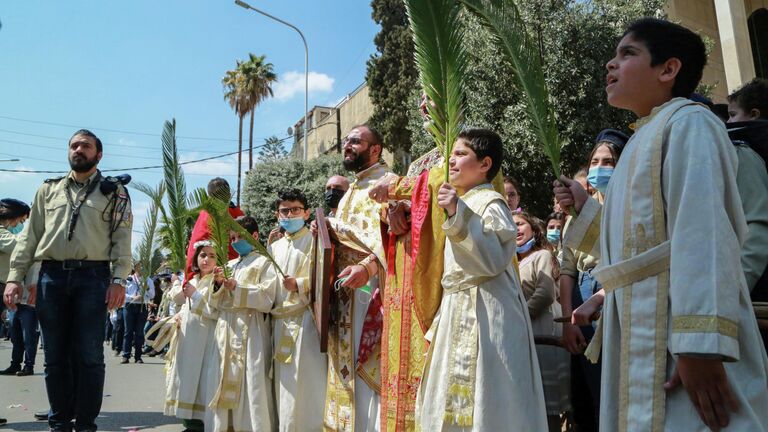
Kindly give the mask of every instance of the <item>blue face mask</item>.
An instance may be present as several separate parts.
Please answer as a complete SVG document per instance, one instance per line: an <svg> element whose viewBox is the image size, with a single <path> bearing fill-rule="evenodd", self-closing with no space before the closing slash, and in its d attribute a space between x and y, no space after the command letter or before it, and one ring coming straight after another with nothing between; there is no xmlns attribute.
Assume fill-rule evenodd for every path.
<svg viewBox="0 0 768 432"><path fill-rule="evenodd" d="M303 217L297 217L299 218L280 219L279 224L285 231L291 234L295 233L305 226L305 221Z"/></svg>
<svg viewBox="0 0 768 432"><path fill-rule="evenodd" d="M561 232L558 228L553 230L547 230L547 238L550 243L555 244L559 243L561 234Z"/></svg>
<svg viewBox="0 0 768 432"><path fill-rule="evenodd" d="M12 227L7 227L8 231L15 235L17 235L22 232L23 227L23 223L18 223L16 226Z"/></svg>
<svg viewBox="0 0 768 432"><path fill-rule="evenodd" d="M231 243L232 248L241 256L245 256L249 254L254 250L254 246L252 246L247 240L241 239Z"/></svg>
<svg viewBox="0 0 768 432"><path fill-rule="evenodd" d="M589 170L587 179L589 183L599 191L604 194L605 194L610 179L613 173L614 169L613 167L593 167L589 169Z"/></svg>
<svg viewBox="0 0 768 432"><path fill-rule="evenodd" d="M522 246L517 246L517 253L521 254L523 253L527 253L533 246L535 242L535 240L536 239L532 238Z"/></svg>

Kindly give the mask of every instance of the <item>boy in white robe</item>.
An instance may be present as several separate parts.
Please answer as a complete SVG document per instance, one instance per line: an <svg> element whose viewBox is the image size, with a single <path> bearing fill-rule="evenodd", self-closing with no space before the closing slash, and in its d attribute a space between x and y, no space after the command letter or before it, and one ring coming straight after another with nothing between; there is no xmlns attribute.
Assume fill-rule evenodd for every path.
<svg viewBox="0 0 768 432"><path fill-rule="evenodd" d="M273 323L274 369L274 388L279 430L287 432L318 431L323 429L323 414L326 391L327 373L327 355L320 352L319 336L310 307L310 264L312 244L312 236L306 225L310 212L305 194L296 189L288 189L280 192L275 204L276 216L281 227L285 229L285 235L270 245L272 255L286 276L277 289L274 308L271 312Z"/></svg>
<svg viewBox="0 0 768 432"><path fill-rule="evenodd" d="M215 330L215 343L210 345L214 356L222 359L220 367L212 372L215 387L212 399L207 406L205 420L206 430L217 431L231 431L272 432L275 421L272 417L272 381L268 376L271 365L271 333L268 315L274 303L277 280L276 271L267 258L255 252L252 245L233 231L230 235L232 247L240 256L228 263L231 270L230 289L223 293L218 305L219 315ZM256 220L249 216L240 216L235 220L258 241L258 226Z"/></svg>
<svg viewBox="0 0 768 432"><path fill-rule="evenodd" d="M466 430L485 431L547 431L547 423L542 384L527 306L513 264L516 248L516 226L503 196L494 191L490 181L499 171L503 155L502 139L491 130L471 129L461 133L455 143L449 163L451 184L442 184L437 196L438 205L445 210L448 218L443 225L448 240L444 248L443 295L440 309L425 337L431 342L425 373L418 391L416 405L416 424L420 431ZM460 198L457 189L467 191Z"/></svg>
<svg viewBox="0 0 768 432"><path fill-rule="evenodd" d="M601 258L594 275L606 292L601 321L587 355L602 342L601 430L696 431L721 429L759 431L768 429L768 359L762 349L740 261L746 226L736 183L737 156L720 120L705 108L685 99L699 83L707 56L701 38L685 28L665 21L645 18L630 25L608 65L607 94L610 105L630 110L640 117L609 183L604 206L588 198L578 183L562 178L555 186L555 194L562 207L574 206L578 213L566 236L566 245Z"/></svg>

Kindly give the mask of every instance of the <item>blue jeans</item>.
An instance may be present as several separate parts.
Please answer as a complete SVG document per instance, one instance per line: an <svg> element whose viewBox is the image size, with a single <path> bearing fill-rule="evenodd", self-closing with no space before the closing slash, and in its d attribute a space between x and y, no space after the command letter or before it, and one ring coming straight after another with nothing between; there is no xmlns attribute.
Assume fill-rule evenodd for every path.
<svg viewBox="0 0 768 432"><path fill-rule="evenodd" d="M35 360L39 338L37 313L35 308L27 305L19 304L11 322L11 338L13 346L11 361L11 366L21 366L22 360L25 368L34 368Z"/></svg>
<svg viewBox="0 0 768 432"><path fill-rule="evenodd" d="M127 303L124 308L123 312L124 316L124 326L125 330L123 344L123 351L122 358L129 358L131 355L131 347L135 349L134 358L139 359L141 358L144 341L144 326L147 320L148 311L146 305L140 304Z"/></svg>
<svg viewBox="0 0 768 432"><path fill-rule="evenodd" d="M95 420L99 413L102 405L105 370L103 350L103 318L106 312L106 294L109 282L110 272L108 265L70 270L64 270L59 266L43 262L38 285L37 312L45 342L45 381L50 406L49 425L53 430L70 430L72 418L76 418L75 426L77 430L96 429Z"/></svg>

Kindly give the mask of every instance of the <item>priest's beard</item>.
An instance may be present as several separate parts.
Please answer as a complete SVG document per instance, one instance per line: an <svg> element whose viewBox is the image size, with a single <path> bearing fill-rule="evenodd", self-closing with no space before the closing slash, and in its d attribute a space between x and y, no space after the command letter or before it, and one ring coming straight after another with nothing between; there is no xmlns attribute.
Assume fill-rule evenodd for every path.
<svg viewBox="0 0 768 432"><path fill-rule="evenodd" d="M98 161L97 155L93 157L95 158L90 159L81 155L77 154L73 156L70 156L69 161L70 166L73 171L80 173L84 173L90 171L93 167L97 165Z"/></svg>
<svg viewBox="0 0 768 432"><path fill-rule="evenodd" d="M349 149L345 151L344 157L345 157L342 163L346 170L351 171L358 172L369 165L370 161L370 147L363 152L358 153L353 149ZM352 158L348 158L349 155Z"/></svg>

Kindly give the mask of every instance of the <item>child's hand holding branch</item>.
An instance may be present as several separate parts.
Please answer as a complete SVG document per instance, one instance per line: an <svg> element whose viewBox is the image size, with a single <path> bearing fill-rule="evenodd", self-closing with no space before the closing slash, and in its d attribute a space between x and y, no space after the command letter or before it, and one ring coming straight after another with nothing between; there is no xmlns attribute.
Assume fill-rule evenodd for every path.
<svg viewBox="0 0 768 432"><path fill-rule="evenodd" d="M438 192L437 198L438 206L445 210L449 217L452 217L456 212L457 205L458 201L458 194L454 187L448 183L444 183L440 188Z"/></svg>
<svg viewBox="0 0 768 432"><path fill-rule="evenodd" d="M283 281L283 285L286 290L290 292L298 292L298 286L296 278L286 275L284 280Z"/></svg>

